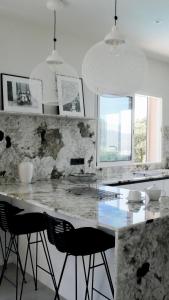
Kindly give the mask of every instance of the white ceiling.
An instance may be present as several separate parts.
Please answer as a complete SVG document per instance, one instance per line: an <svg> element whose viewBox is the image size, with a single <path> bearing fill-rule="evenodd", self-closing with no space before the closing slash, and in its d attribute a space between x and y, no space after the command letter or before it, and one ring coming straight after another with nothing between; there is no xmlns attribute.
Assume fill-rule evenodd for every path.
<svg viewBox="0 0 169 300"><path fill-rule="evenodd" d="M119 27L122 32L148 52L165 60L169 60L169 0L118 0ZM74 35L82 39L95 42L100 40L111 30L113 19L113 0L66 0L70 3L64 9L58 12L57 17L57 24L60 32L63 33ZM15 15L23 19L32 21L47 26L51 25L49 19L50 21L51 12L46 9L46 0L0 0L0 13L3 14ZM160 20L161 24L156 24L154 20Z"/></svg>

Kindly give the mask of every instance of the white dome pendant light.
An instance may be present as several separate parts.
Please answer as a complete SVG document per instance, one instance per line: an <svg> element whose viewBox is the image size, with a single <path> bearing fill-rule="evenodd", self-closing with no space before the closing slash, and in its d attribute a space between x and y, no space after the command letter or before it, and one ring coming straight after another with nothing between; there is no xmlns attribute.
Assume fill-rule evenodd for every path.
<svg viewBox="0 0 169 300"><path fill-rule="evenodd" d="M87 53L84 59L82 66L82 74L84 81L89 89L96 94L130 95L134 94L142 85L145 74L147 68L146 58L144 53L139 49L135 46L130 43L122 36L118 30L117 23L118 18L117 15L117 0L115 0L115 14L114 18L115 22L111 32L100 42L93 46Z"/></svg>
<svg viewBox="0 0 169 300"><path fill-rule="evenodd" d="M68 4L66 0L49 0L47 3L47 7L48 9L53 11L54 13L54 34L53 39L54 47L52 53L47 57L46 62L52 71L56 73L58 75L69 76L74 77L78 77L78 75L76 71L71 65L67 64L64 60L59 54L56 48L57 39L56 36L56 11L60 10L61 9L67 4Z"/></svg>
<svg viewBox="0 0 169 300"><path fill-rule="evenodd" d="M56 72L55 71L57 70L57 66L60 65L62 65L64 62L61 56L59 55L57 50L56 49L57 38L56 37L56 11L54 7L53 6L54 12L54 39L53 37L54 47L52 53L48 56L46 60L47 64L51 67L52 71Z"/></svg>

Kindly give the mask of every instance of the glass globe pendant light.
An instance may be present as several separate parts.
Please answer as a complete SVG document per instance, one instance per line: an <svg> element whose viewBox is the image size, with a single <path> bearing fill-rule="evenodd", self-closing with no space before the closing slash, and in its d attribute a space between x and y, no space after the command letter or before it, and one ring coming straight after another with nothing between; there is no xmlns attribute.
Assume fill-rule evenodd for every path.
<svg viewBox="0 0 169 300"><path fill-rule="evenodd" d="M35 67L32 71L30 75L29 85L31 94L33 97L37 98L37 92L35 83L34 79L38 79L42 81L43 87L43 104L49 105L52 106L57 106L58 103L57 98L58 100L57 89L57 75L64 76L73 77L77 78L79 77L77 72L76 71L71 65L67 64L64 60L59 54L56 48L57 39L56 36L56 12L64 7L65 4L67 3L66 0L51 0L47 1L47 8L52 11L53 11L54 15L54 23L53 46L54 44L53 49L51 53L47 58L47 59Z"/></svg>
<svg viewBox="0 0 169 300"><path fill-rule="evenodd" d="M147 67L145 54L139 49L124 38L118 29L117 24L118 17L117 16L117 0L115 0L115 8L114 25L111 32L100 42L95 45L87 52L83 61L82 68L82 74L84 81L89 89L96 94L100 94L101 95L105 94L124 95L131 95L138 91L142 84Z"/></svg>

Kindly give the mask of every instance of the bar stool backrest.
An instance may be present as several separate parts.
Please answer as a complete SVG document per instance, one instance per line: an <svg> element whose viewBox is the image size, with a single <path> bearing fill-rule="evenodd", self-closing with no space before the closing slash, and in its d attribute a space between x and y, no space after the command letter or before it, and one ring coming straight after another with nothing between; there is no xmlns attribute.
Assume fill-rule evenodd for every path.
<svg viewBox="0 0 169 300"><path fill-rule="evenodd" d="M0 201L0 228L4 231L6 232L9 231L9 227L10 217L13 215L12 210L12 205L7 202L3 201Z"/></svg>
<svg viewBox="0 0 169 300"><path fill-rule="evenodd" d="M65 234L75 229L71 223L65 220L53 217L46 214L45 214L47 218L47 229L48 239L51 244L55 245L58 250L62 252L66 252L66 247Z"/></svg>

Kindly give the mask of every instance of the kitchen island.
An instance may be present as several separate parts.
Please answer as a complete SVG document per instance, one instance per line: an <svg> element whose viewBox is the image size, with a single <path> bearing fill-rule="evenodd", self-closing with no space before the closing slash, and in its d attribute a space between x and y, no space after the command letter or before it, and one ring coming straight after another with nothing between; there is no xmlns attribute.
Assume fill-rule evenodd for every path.
<svg viewBox="0 0 169 300"><path fill-rule="evenodd" d="M75 185L71 184L66 181L50 181L48 182L38 182L30 185L14 184L0 186L1 200L7 200L14 204L24 208L28 211L45 211L57 217L64 218L73 223L74 227L89 226L100 227L116 237L116 245L114 250L108 251L108 258L115 289L115 300L169 300L169 206L162 207L158 201L150 202L146 194L142 192L142 203L128 203L127 197L129 190L123 188L104 186L98 183L89 186L85 185ZM61 292L64 297L69 300L73 300L73 291L70 293L70 279L73 274L67 274ZM60 254L52 247L51 251L57 276L57 271L62 254ZM102 275L100 273L97 282L101 289L106 289ZM44 276L39 274L42 281L49 285ZM164 180L166 187L169 185L169 179ZM73 263L70 262L69 268L73 269ZM24 247L24 242L21 241L21 247ZM83 299L83 295L79 295L79 299ZM96 299L101 300L101 296Z"/></svg>

